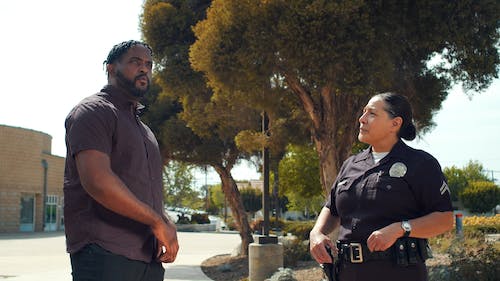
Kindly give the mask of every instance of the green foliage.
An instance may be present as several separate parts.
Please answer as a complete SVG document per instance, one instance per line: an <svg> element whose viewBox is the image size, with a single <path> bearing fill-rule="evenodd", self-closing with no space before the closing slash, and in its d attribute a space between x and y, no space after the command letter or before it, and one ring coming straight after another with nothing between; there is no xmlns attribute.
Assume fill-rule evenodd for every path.
<svg viewBox="0 0 500 281"><path fill-rule="evenodd" d="M500 190L498 186L492 182L486 181L472 181L462 192L460 195L460 199L463 201L464 207L468 208L471 212L475 212L482 213L490 211L500 202Z"/></svg>
<svg viewBox="0 0 500 281"><path fill-rule="evenodd" d="M468 183L467 179L463 170L458 168L454 166L453 166L449 168L448 167L444 168L443 172L447 181L448 185L450 189L451 200L454 201L458 201L459 197L458 195L464 190Z"/></svg>
<svg viewBox="0 0 500 281"><path fill-rule="evenodd" d="M182 213L177 215L178 217L178 218L176 223L179 224L190 224L191 222L189 218L189 217Z"/></svg>
<svg viewBox="0 0 500 281"><path fill-rule="evenodd" d="M284 228L286 223L282 220L276 220L275 218L271 217L269 220L269 225L271 229L282 229ZM253 232L258 232L262 231L263 227L263 219L255 219L257 220L253 220L251 224L251 228Z"/></svg>
<svg viewBox="0 0 500 281"><path fill-rule="evenodd" d="M441 107L451 83L462 83L466 89L481 90L487 87L498 74L500 59L498 51L500 4L495 0L483 0L480 5L473 1L450 1L446 0L424 1L322 1L300 0L295 1L273 0L264 1L214 0L207 12L207 19L197 23L193 29L197 40L190 48L190 60L194 69L203 72L214 92L230 95L232 100L243 100L251 105L274 104L285 96L295 97L297 101L292 109L304 111L310 121L309 125L320 156L323 188L327 190L335 177L337 170L348 155L356 135L356 124L361 108L373 93L385 91L395 91L407 95L413 106L415 119L420 130L433 127L432 116ZM429 65L428 61L439 54L443 59L443 64Z"/></svg>
<svg viewBox="0 0 500 281"><path fill-rule="evenodd" d="M315 222L313 221L287 221L284 226L283 231L286 233L291 233L296 236L301 240L308 240L309 238L309 234L313 227Z"/></svg>
<svg viewBox="0 0 500 281"><path fill-rule="evenodd" d="M469 182L472 181L491 181L486 174L486 172L484 169L482 164L477 161L474 161L470 160L466 166L463 169L465 177L467 178Z"/></svg>
<svg viewBox="0 0 500 281"><path fill-rule="evenodd" d="M461 280L494 281L500 276L500 251L494 245L487 243L481 245L476 248L463 247L459 240L451 244L449 251L451 262L449 270L450 274L450 280Z"/></svg>
<svg viewBox="0 0 500 281"><path fill-rule="evenodd" d="M209 224L210 222L209 217L208 219L208 214L203 213L195 213L191 215L191 223L196 224Z"/></svg>
<svg viewBox="0 0 500 281"><path fill-rule="evenodd" d="M299 146L297 145L289 145L287 153L280 163L279 168L280 177L279 188L280 195L284 195L289 199L288 209L302 211L307 210L314 213L318 212L321 208L324 198L322 195L322 189L320 181L319 164L318 155L312 145Z"/></svg>
<svg viewBox="0 0 500 281"><path fill-rule="evenodd" d="M224 203L225 199L224 194L222 191L222 188L220 184L216 184L218 185L213 185L209 187L209 191L210 197L209 195L210 201L210 207L214 208L218 210L222 209L224 207Z"/></svg>
<svg viewBox="0 0 500 281"><path fill-rule="evenodd" d="M244 207L246 212L254 213L261 209L262 207L262 193L259 189L251 188L245 188L240 190L240 193Z"/></svg>
<svg viewBox="0 0 500 281"><path fill-rule="evenodd" d="M285 236L283 240L284 260L284 267L292 267L296 266L298 261L307 261L312 259L309 253L309 246L308 241L303 240L295 238L296 239L291 239Z"/></svg>
<svg viewBox="0 0 500 281"><path fill-rule="evenodd" d="M194 203L201 200L199 197L200 195L198 191L192 189L192 185L194 177L192 173L193 168L189 165L181 162L171 161L166 164L163 174L164 180L164 200L167 205L176 207L183 206L187 206L192 207Z"/></svg>
<svg viewBox="0 0 500 281"><path fill-rule="evenodd" d="M455 166L449 167L445 167L443 170L446 179L451 192L451 197L452 201L459 201L459 196L469 184L469 182L474 181L490 181L486 175L482 165L478 161L474 161L470 160L467 165L462 168L458 168Z"/></svg>
<svg viewBox="0 0 500 281"><path fill-rule="evenodd" d="M489 281L498 280L500 255L500 242L485 243L485 233L500 233L500 224L493 225L486 223L487 224L468 225L464 225L463 237L457 238L454 230L450 231L429 239L430 244L435 254L449 256L450 264L442 262L428 267L429 277L429 281L453 281L472 280ZM492 221L491 217L488 221Z"/></svg>

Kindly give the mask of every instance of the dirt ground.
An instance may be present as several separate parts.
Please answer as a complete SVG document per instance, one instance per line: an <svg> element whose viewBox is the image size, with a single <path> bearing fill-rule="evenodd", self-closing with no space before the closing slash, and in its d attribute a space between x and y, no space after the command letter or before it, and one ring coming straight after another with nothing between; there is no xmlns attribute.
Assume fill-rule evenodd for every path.
<svg viewBox="0 0 500 281"><path fill-rule="evenodd" d="M229 255L219 255L210 258L204 261L201 266L203 272L211 279L217 281L246 281L248 277L248 261L247 257L232 257ZM315 261L303 261L298 263L295 267L291 268L297 281L318 281L323 280L324 277L321 269ZM450 261L447 255L435 254L435 258L427 260L426 264L429 267L440 265L449 265Z"/></svg>
<svg viewBox="0 0 500 281"><path fill-rule="evenodd" d="M232 257L229 255L219 255L210 258L204 261L201 266L203 272L211 279L217 281L238 281L247 280L248 276L248 261L247 257ZM323 276L322 270L315 261L309 261L305 262L300 262L294 267L292 269L294 273L294 277L299 281L318 281L322 280Z"/></svg>

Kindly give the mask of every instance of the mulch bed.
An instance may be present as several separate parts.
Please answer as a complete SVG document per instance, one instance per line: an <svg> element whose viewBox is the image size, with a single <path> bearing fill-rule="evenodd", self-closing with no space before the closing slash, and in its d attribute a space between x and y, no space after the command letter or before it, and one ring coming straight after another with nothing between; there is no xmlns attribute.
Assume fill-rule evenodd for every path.
<svg viewBox="0 0 500 281"><path fill-rule="evenodd" d="M217 281L240 281L247 280L249 274L248 271L248 259L246 256L232 257L229 255L217 255L204 261L201 266L202 271L211 279ZM315 261L302 261L292 268L295 278L299 281L317 281L322 280L323 276L322 270Z"/></svg>

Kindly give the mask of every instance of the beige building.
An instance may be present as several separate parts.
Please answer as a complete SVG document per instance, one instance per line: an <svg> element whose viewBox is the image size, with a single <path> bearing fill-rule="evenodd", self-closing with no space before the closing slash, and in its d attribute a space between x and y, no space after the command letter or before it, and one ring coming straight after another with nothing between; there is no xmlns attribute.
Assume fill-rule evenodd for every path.
<svg viewBox="0 0 500 281"><path fill-rule="evenodd" d="M0 125L0 232L33 232L62 230L64 226L63 209L63 186L64 158L50 154L52 137L46 133L22 128Z"/></svg>

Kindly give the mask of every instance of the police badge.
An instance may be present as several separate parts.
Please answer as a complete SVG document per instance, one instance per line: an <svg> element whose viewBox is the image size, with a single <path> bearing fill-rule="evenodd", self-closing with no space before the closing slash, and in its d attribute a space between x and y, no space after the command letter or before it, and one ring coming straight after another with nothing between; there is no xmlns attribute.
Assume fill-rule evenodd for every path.
<svg viewBox="0 0 500 281"><path fill-rule="evenodd" d="M389 175L392 177L402 177L406 174L407 170L407 166L403 163L399 162L395 162L391 167L389 171Z"/></svg>

